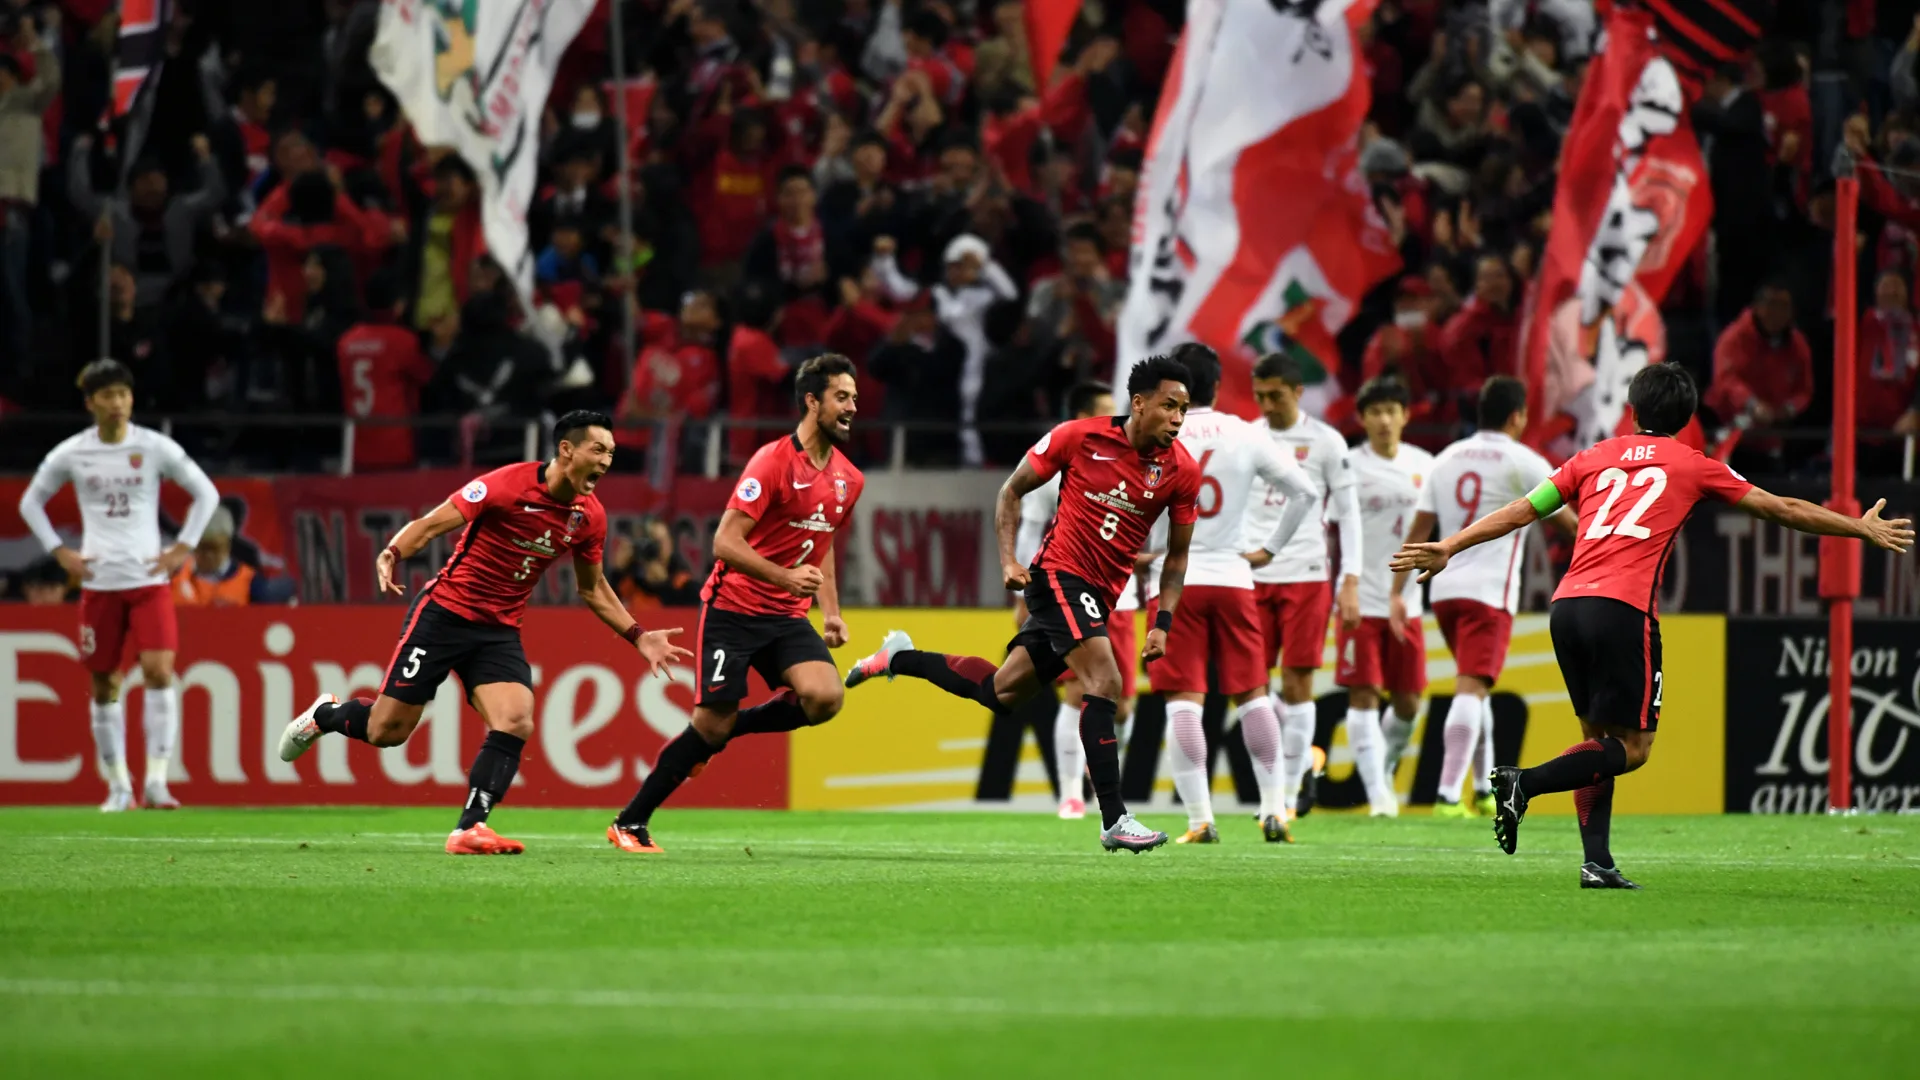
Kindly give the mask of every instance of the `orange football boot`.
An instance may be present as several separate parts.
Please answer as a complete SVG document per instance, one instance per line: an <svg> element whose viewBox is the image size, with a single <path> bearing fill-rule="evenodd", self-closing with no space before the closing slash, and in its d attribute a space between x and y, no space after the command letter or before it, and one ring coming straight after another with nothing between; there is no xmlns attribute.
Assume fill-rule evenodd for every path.
<svg viewBox="0 0 1920 1080"><path fill-rule="evenodd" d="M608 826L607 837L609 842L622 851L635 854L660 854L665 850L652 841L645 825L624 828L616 824Z"/></svg>
<svg viewBox="0 0 1920 1080"><path fill-rule="evenodd" d="M516 855L525 852L525 845L520 842L502 837L484 823L479 823L467 829L454 831L449 835L445 849L447 853L458 855Z"/></svg>

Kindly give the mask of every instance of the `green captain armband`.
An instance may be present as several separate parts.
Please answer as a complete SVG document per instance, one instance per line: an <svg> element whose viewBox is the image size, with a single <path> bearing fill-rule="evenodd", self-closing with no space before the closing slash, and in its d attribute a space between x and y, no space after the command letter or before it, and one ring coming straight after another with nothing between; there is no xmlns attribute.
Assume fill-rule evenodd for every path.
<svg viewBox="0 0 1920 1080"><path fill-rule="evenodd" d="M1563 501L1556 485L1550 478L1543 481L1527 495L1527 499L1535 510L1538 517L1544 519L1562 507Z"/></svg>

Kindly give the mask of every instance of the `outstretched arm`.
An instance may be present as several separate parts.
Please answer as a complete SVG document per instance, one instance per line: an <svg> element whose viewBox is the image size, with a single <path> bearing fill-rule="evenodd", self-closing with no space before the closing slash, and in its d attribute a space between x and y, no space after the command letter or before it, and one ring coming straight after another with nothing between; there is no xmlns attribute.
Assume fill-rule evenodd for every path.
<svg viewBox="0 0 1920 1080"><path fill-rule="evenodd" d="M1445 568L1451 556L1467 549L1499 538L1532 524L1540 518L1540 512L1529 498L1520 498L1438 543L1408 543L1390 559L1390 568L1398 574L1407 571L1422 570L1420 579L1423 583ZM1396 579L1396 588L1402 583Z"/></svg>
<svg viewBox="0 0 1920 1080"><path fill-rule="evenodd" d="M1023 591L1028 583L1027 569L1016 556L1016 540L1020 525L1022 499L1045 482L1028 457L1023 456L1021 462L1000 489L996 502L995 515L996 536L1005 585L1009 590Z"/></svg>
<svg viewBox="0 0 1920 1080"><path fill-rule="evenodd" d="M1910 519L1883 520L1879 515L1885 504L1885 499L1878 500L1861 518L1852 518L1804 500L1778 496L1754 486L1735 505L1751 516L1780 524L1804 533L1859 538L1896 553L1904 553L1912 547L1915 535Z"/></svg>
<svg viewBox="0 0 1920 1080"><path fill-rule="evenodd" d="M607 625L635 646L648 665L648 673L666 677L664 664L692 659L691 651L673 644L672 638L684 632L679 628L643 632L638 622L628 613L616 592L605 577L601 563L595 559L576 556L573 561L577 592L583 602Z"/></svg>
<svg viewBox="0 0 1920 1080"><path fill-rule="evenodd" d="M466 519L451 501L447 499L426 516L412 520L397 533L376 559L376 570L379 594L403 595L406 589L394 579L397 560L410 558L425 548L432 540L465 525Z"/></svg>

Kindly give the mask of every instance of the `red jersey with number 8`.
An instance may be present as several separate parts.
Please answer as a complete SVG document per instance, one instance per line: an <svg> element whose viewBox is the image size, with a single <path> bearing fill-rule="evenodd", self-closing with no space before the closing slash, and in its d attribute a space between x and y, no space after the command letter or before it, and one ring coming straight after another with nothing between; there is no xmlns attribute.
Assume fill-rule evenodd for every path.
<svg viewBox="0 0 1920 1080"><path fill-rule="evenodd" d="M1058 473L1062 479L1057 513L1033 562L1036 568L1071 574L1103 590L1107 607L1111 609L1134 571L1134 561L1161 513L1170 513L1172 524L1191 525L1198 519L1196 498L1202 481L1201 471L1187 449L1177 440L1168 448L1143 454L1134 448L1126 433L1124 417L1112 416L1071 421L1058 425L1028 451L1028 462L1043 481Z"/></svg>
<svg viewBox="0 0 1920 1080"><path fill-rule="evenodd" d="M791 435L760 447L744 469L726 508L744 513L755 521L745 539L757 554L781 567L821 566L831 550L835 530L852 519L854 507L864 487L864 476L836 447L824 467L815 467L797 436ZM704 601L723 610L739 613L805 617L812 598L800 597L734 569L717 559L701 595Z"/></svg>
<svg viewBox="0 0 1920 1080"><path fill-rule="evenodd" d="M507 465L471 481L448 499L468 523L441 573L428 585L433 602L458 616L476 622L518 627L527 602L548 567L564 553L596 563L602 562L607 522L603 507L594 495L582 495L570 503L558 503L546 488L546 462Z"/></svg>
<svg viewBox="0 0 1920 1080"><path fill-rule="evenodd" d="M1657 617L1658 586L1674 539L1695 505L1707 497L1735 504L1754 486L1727 466L1669 437L1638 434L1606 440L1572 457L1550 476L1563 502L1575 508L1579 519L1571 564L1554 595L1554 600L1588 596L1609 597Z"/></svg>

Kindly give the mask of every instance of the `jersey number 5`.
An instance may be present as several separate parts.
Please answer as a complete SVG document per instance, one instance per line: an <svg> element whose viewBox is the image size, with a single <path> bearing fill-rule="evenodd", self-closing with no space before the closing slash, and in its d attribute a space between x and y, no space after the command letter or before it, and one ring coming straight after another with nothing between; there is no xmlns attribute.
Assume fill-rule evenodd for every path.
<svg viewBox="0 0 1920 1080"><path fill-rule="evenodd" d="M1630 485L1649 489L1617 525L1607 524L1606 518L1629 483L1628 473L1617 467L1605 469L1598 476L1593 490L1596 495L1611 486L1583 538L1590 540L1616 535L1634 539L1648 539L1652 531L1637 523L1663 492L1667 484L1667 474L1659 466L1648 466L1633 474Z"/></svg>

